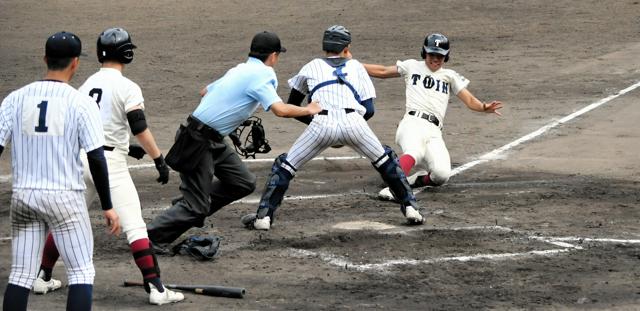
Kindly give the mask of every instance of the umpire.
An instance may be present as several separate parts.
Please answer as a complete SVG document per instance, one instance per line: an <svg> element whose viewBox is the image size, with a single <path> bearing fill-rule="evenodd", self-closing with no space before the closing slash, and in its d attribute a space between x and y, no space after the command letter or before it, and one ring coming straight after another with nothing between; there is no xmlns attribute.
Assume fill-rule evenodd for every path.
<svg viewBox="0 0 640 311"><path fill-rule="evenodd" d="M230 203L254 192L256 179L232 148L222 140L252 115L259 105L266 111L272 111L276 116L290 118L314 115L323 110L317 102L301 107L284 103L276 93L277 78L273 68L278 62L280 54L286 51L276 34L264 31L255 35L252 40L248 60L231 69L222 77L204 88L200 93L202 97L200 104L187 119L186 125L181 125L176 134L176 140L165 160L172 168L180 173L181 183L179 189L183 197L173 201L173 206L155 218L147 227L150 239L156 248L164 248L193 226L202 227L206 218Z"/></svg>

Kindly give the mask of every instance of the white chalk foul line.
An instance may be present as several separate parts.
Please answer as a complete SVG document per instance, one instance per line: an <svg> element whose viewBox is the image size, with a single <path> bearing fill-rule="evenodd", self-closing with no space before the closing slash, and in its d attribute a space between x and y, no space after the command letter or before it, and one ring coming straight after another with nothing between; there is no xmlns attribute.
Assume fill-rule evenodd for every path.
<svg viewBox="0 0 640 311"><path fill-rule="evenodd" d="M501 147L487 153L481 156L476 160L467 163L452 170L452 176L458 174L479 164L487 162L496 159L499 155L512 148L537 137L543 134L549 130L565 123L579 116L599 107L604 104L633 90L640 87L640 82L638 82L616 93L591 104L571 114L566 116L559 120L550 123L542 127L535 131Z"/></svg>
<svg viewBox="0 0 640 311"><path fill-rule="evenodd" d="M282 201L310 200L336 197L340 197L359 194L362 195L367 194L363 192L351 192L353 193L331 194L314 195L298 196L285 196ZM253 198L251 199L243 199L235 201L228 205L237 204L257 204L260 202L260 198ZM145 211L159 211L168 209L171 206L164 206L166 207L146 208L142 209Z"/></svg>
<svg viewBox="0 0 640 311"><path fill-rule="evenodd" d="M528 258L535 256L549 256L561 253L565 253L572 250L569 248L531 251L527 252L513 253L485 254L478 254L466 256L451 256L430 258L418 260L412 259L398 259L385 261L381 263L363 264L357 264L352 262L344 257L324 252L317 252L301 249L292 248L290 251L294 256L313 257L317 257L331 265L347 269L351 269L362 272L371 271L383 272L388 269L396 266L409 265L430 264L457 261L460 262L477 261L500 260Z"/></svg>
<svg viewBox="0 0 640 311"><path fill-rule="evenodd" d="M315 157L310 161L346 161L353 160L366 159L365 157L357 155L358 156L327 156ZM147 163L143 164L139 164L129 165L128 168L134 170L144 169L151 168L155 168L155 164L151 163ZM262 158L260 159L243 159L242 161L246 163L270 163L275 160L272 158ZM10 181L12 177L9 173L5 175L0 175L0 183L2 183Z"/></svg>

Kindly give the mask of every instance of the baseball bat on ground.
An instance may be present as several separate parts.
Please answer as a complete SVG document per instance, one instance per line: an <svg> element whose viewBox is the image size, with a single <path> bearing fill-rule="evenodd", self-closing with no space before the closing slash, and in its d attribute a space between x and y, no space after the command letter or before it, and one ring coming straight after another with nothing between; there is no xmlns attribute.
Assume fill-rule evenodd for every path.
<svg viewBox="0 0 640 311"><path fill-rule="evenodd" d="M187 291L202 295L222 297L233 298L243 298L245 292L245 288L230 287L210 285L191 285L169 284L162 284L167 288L171 289L175 289ZM124 280L124 287L135 286L144 286L143 282L130 281Z"/></svg>

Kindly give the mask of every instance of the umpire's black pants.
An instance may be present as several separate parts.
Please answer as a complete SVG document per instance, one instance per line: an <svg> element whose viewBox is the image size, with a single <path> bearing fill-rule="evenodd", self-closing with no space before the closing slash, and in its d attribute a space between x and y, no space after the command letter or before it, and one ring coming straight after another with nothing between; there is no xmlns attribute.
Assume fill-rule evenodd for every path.
<svg viewBox="0 0 640 311"><path fill-rule="evenodd" d="M256 178L238 156L234 149L224 142L216 142L210 141L211 147L206 150L208 154L204 155L195 169L187 173L180 173L181 183L179 188L182 194L182 198L175 200L172 206L154 219L147 227L150 240L155 243L171 243L192 227L203 227L205 218L225 206L252 193L256 186ZM195 132L193 137L197 138L200 133Z"/></svg>

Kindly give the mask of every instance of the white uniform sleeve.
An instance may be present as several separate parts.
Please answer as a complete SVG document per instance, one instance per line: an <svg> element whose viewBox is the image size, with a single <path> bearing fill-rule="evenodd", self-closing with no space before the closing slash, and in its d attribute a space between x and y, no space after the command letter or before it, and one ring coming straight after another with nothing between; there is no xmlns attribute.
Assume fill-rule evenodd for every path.
<svg viewBox="0 0 640 311"><path fill-rule="evenodd" d="M406 61L402 61L398 60L396 63L396 66L399 74L404 77L405 76L408 74L408 66L409 68L408 60Z"/></svg>
<svg viewBox="0 0 640 311"><path fill-rule="evenodd" d="M85 101L83 95L79 97L83 97L82 101L78 106L78 115L77 113L79 129L79 142L81 148L88 152L100 147L105 144L103 128L98 107L90 97L86 97Z"/></svg>
<svg viewBox="0 0 640 311"><path fill-rule="evenodd" d="M359 80L361 84L361 90L358 91L361 101L376 97L375 88L371 79L363 65L359 61L351 60L357 62L357 67Z"/></svg>
<svg viewBox="0 0 640 311"><path fill-rule="evenodd" d="M134 107L139 105L141 109L144 109L144 100L141 89L137 84L131 81L128 81L129 83L126 88L124 96L125 101L124 104L124 112L128 112Z"/></svg>
<svg viewBox="0 0 640 311"><path fill-rule="evenodd" d="M11 95L4 99L0 107L0 145L5 146L10 140L12 132L12 128L13 122L11 117L13 109L14 103L11 99Z"/></svg>
<svg viewBox="0 0 640 311"><path fill-rule="evenodd" d="M307 83L309 67L309 64L305 64L307 65L303 66L298 74L288 80L288 83L291 88L295 89L303 94L307 95L309 92L308 84Z"/></svg>
<svg viewBox="0 0 640 311"><path fill-rule="evenodd" d="M468 80L464 77L456 72L452 70L451 71L450 77L451 89L456 96L461 90L462 90L467 87L470 82L469 80Z"/></svg>

